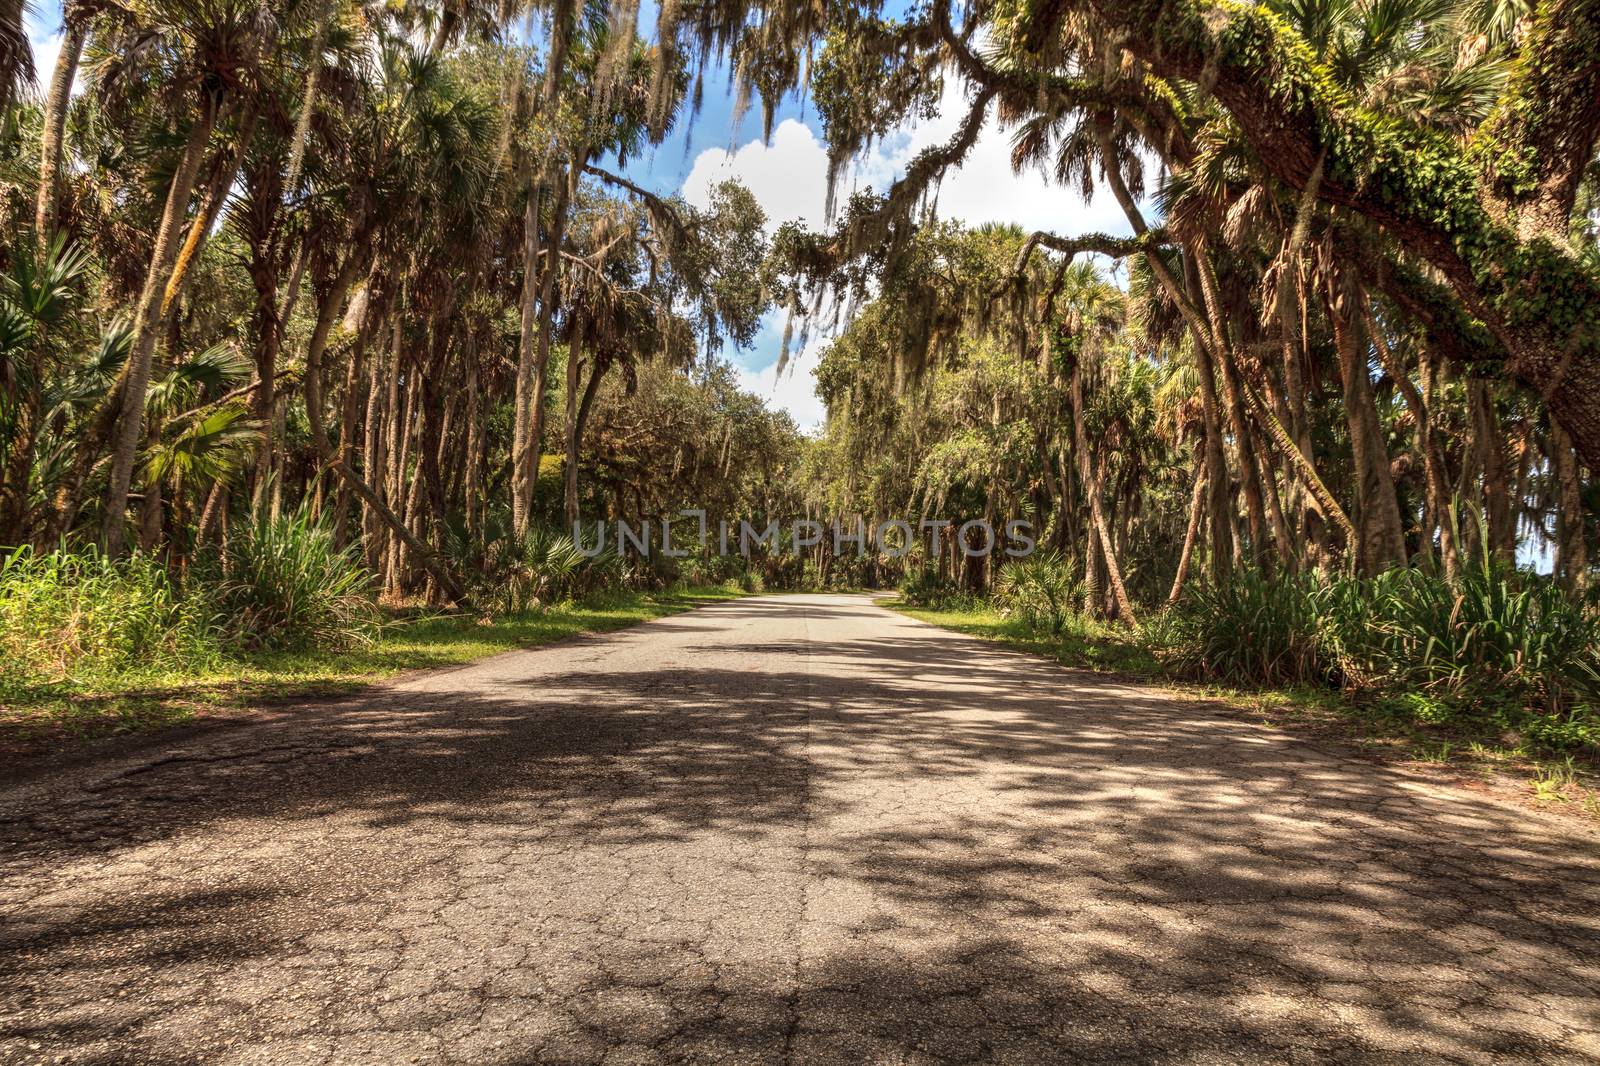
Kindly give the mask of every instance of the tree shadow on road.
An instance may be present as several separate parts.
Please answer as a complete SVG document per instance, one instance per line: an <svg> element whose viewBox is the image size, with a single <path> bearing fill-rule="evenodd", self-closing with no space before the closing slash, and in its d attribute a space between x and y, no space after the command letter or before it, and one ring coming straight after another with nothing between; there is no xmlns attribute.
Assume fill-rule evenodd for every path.
<svg viewBox="0 0 1600 1066"><path fill-rule="evenodd" d="M167 864L178 879L220 842L235 849L229 876L259 886L296 869L274 899L174 900L153 922L182 917L164 941L177 956L124 959L151 980L198 957L216 965L226 986L230 952L275 956L303 949L265 934L248 950L216 933L239 915L314 904L357 924L441 878L490 916L481 925L451 926L458 953L502 951L509 940L570 937L566 951L515 956L535 990L466 989L510 1018L492 1057L577 1060L629 1044L651 1054L720 1050L737 1058L869 1062L1334 1057L1581 1058L1600 1025L1600 851L1591 838L1465 792L1443 792L1395 770L1349 762L1212 706L1190 704L907 623L888 638L773 644L786 669L741 669L690 645L682 665L545 672L455 691L446 684L335 703L99 780L86 794L17 812L2 825L4 909L27 923L4 937L0 991L36 1005L108 980L94 962L140 929L92 922L94 904L128 879L73 889L72 877L129 859ZM617 1014L606 995L621 987L651 1009ZM750 958L747 931L767 923L778 940ZM761 606L718 607L718 625L761 616ZM667 868L640 912L634 878ZM359 893L316 863L365 871ZM164 1007L120 1028L128 1040ZM533 1040L517 1012L541 1019ZM659 938L634 926L662 922Z"/></svg>

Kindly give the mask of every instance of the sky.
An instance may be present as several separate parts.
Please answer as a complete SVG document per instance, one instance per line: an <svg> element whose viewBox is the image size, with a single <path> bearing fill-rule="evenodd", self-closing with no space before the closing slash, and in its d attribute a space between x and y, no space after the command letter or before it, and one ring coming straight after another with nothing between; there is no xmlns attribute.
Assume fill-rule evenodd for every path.
<svg viewBox="0 0 1600 1066"><path fill-rule="evenodd" d="M660 192L679 191L687 201L703 207L717 184L734 177L751 190L766 212L769 230L795 219L816 230L828 226L825 209L827 160L818 119L798 102L789 101L778 111L770 141L762 142L760 112L755 108L733 129L731 95L724 81L707 81L705 107L690 132L679 131L651 155L631 162L630 172ZM1053 184L1035 169L1016 174L1010 166L1010 132L999 129L992 113L964 166L948 174L937 192L936 215L966 224L1011 223L1028 230L1043 229L1067 236L1093 231L1128 234L1127 222L1107 190L1099 190L1087 204L1075 192ZM782 312L772 312L751 348L728 352L746 388L791 414L802 430L818 429L826 414L814 391L813 372L828 338L814 336L780 377L777 373L783 327ZM947 141L968 110L962 90L951 78L934 118L896 132L853 163L837 194L840 203L855 189L886 190L922 149Z"/></svg>
<svg viewBox="0 0 1600 1066"><path fill-rule="evenodd" d="M705 72L702 110L693 122L681 121L664 143L627 162L627 176L660 194L680 193L690 202L704 207L713 187L732 177L748 187L766 212L769 232L794 219L813 229L825 229L826 157L819 118L804 99L786 98L775 112L771 139L763 143L759 101L734 123L734 93L725 67L713 67ZM1127 224L1108 192L1100 189L1087 205L1076 192L1051 184L1037 170L1014 175L1009 163L1010 140L991 115L965 165L947 175L937 194L936 213L941 218L973 225L996 221L1070 236L1091 231L1127 234ZM750 348L723 350L739 372L744 387L791 414L803 431L819 428L826 414L814 391L813 371L828 338L814 335L803 350L793 355L783 376L776 374L783 329L782 312L771 312ZM839 203L856 189L886 190L920 150L947 140L968 109L961 90L952 77L935 116L891 135L853 163L838 191ZM59 52L60 0L36 0L26 18L42 91ZM653 10L641 10L641 27L653 24Z"/></svg>

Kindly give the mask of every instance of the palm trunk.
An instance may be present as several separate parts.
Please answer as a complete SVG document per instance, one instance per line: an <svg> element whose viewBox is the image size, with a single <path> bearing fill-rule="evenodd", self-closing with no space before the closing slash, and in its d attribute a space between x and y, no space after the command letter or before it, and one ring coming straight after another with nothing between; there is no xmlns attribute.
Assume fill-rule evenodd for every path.
<svg viewBox="0 0 1600 1066"><path fill-rule="evenodd" d="M520 304L520 330L515 392L511 474L513 529L520 535L526 528L533 501L533 482L536 472L529 469L528 464L532 451L531 438L533 421L535 370L537 361L538 281L542 276L539 266L539 203L542 197L542 185L536 181L529 186L524 214L523 283Z"/></svg>
<svg viewBox="0 0 1600 1066"><path fill-rule="evenodd" d="M202 203L203 207L192 222L164 291L161 312L165 317L181 296L192 269L227 200L227 194L237 175L241 158L253 135L258 112L256 104L252 101L236 130L232 147L218 152Z"/></svg>
<svg viewBox="0 0 1600 1066"><path fill-rule="evenodd" d="M69 3L65 12L66 17L63 37L45 102L41 140L39 185L36 194L35 237L41 256L49 246L57 216L61 164L64 151L64 135L72 88L88 33L87 19L72 11Z"/></svg>
<svg viewBox="0 0 1600 1066"><path fill-rule="evenodd" d="M549 355L552 341L556 283L560 272L560 251L564 236L569 207L575 198L581 175L583 159L581 154L573 159L555 200L549 246L545 253L539 301L538 326L531 395L531 408L527 439L521 446L526 455L524 470L526 481L523 496L523 531L531 513L540 463L545 419L544 397L547 389Z"/></svg>
<svg viewBox="0 0 1600 1066"><path fill-rule="evenodd" d="M1376 407L1363 344L1359 344L1358 323L1349 316L1339 297L1331 292L1328 307L1338 357L1356 477L1360 540L1354 547L1359 568L1370 575L1406 561L1406 551L1397 497Z"/></svg>
<svg viewBox="0 0 1600 1066"><path fill-rule="evenodd" d="M192 126L171 183L153 248L151 260L136 313L134 332L125 374L126 383L113 444L101 539L108 556L119 557L124 549L127 502L137 450L143 434L143 416L155 347L161 324L161 300L178 251L177 235L182 226L204 154L221 105L219 100L208 92L202 99L199 114Z"/></svg>
<svg viewBox="0 0 1600 1066"><path fill-rule="evenodd" d="M1549 440L1551 465L1557 481L1559 503L1556 516L1557 534L1557 549L1555 569L1562 586L1570 592L1581 592L1587 587L1587 560L1585 531L1586 517L1582 502L1582 488L1577 458L1570 435L1552 419Z"/></svg>
<svg viewBox="0 0 1600 1066"><path fill-rule="evenodd" d="M1075 442L1081 479L1090 505L1090 511L1096 537L1099 541L1112 592L1124 620L1130 625L1137 625L1134 609L1124 585L1120 568L1115 555L1114 545L1102 509L1100 472L1089 451L1088 441L1082 418L1082 377L1080 368L1075 368L1071 386Z"/></svg>
<svg viewBox="0 0 1600 1066"><path fill-rule="evenodd" d="M1173 583L1167 601L1170 605L1178 602L1188 578L1192 563L1193 552L1201 522L1205 499L1205 479L1201 477L1196 479L1192 493L1185 537Z"/></svg>
<svg viewBox="0 0 1600 1066"><path fill-rule="evenodd" d="M337 6L337 0L323 0L314 29L304 93L294 130L284 188L290 198L295 196L303 165L305 148L309 138L311 120L314 114L322 68L321 56L328 28Z"/></svg>
<svg viewBox="0 0 1600 1066"><path fill-rule="evenodd" d="M1428 525L1438 527L1443 571L1448 583L1455 584L1459 569L1459 556L1452 525L1448 518L1449 498L1444 460L1433 434L1431 415L1427 401L1390 349L1371 311L1370 303L1363 301L1364 322L1384 368L1394 382L1409 410L1416 428L1417 446L1423 460L1428 507L1432 520ZM1431 547L1432 527L1424 530L1424 539Z"/></svg>
<svg viewBox="0 0 1600 1066"><path fill-rule="evenodd" d="M479 529L478 512L478 500L481 476L481 440L482 428L480 424L478 371L476 344L469 344L467 355L467 436L463 475L463 502L465 526L469 534L476 535Z"/></svg>
<svg viewBox="0 0 1600 1066"><path fill-rule="evenodd" d="M1210 325L1212 349L1220 363L1238 460L1241 490L1245 499L1250 541L1250 558L1259 567L1267 563L1268 535L1262 481L1242 395L1243 386L1235 352L1225 323L1217 289L1217 282L1209 251L1202 245L1196 249L1194 258L1203 299Z"/></svg>
<svg viewBox="0 0 1600 1066"><path fill-rule="evenodd" d="M438 557L389 509L372 489L334 453L325 431L321 382L321 358L333 325L343 307L346 296L364 269L363 256L353 249L348 254L343 268L322 300L314 330L307 347L304 387L308 422L320 465L333 471L351 487L395 533L451 599L464 603L464 593Z"/></svg>
<svg viewBox="0 0 1600 1066"><path fill-rule="evenodd" d="M1479 378L1468 381L1467 391L1474 443L1483 480L1483 495L1490 549L1503 561L1510 562L1515 555L1515 523L1504 434L1495 410L1488 382Z"/></svg>
<svg viewBox="0 0 1600 1066"><path fill-rule="evenodd" d="M1184 315L1193 337L1201 385L1202 411L1205 429L1205 454L1206 480L1210 486L1211 552L1210 566L1214 580L1221 581L1227 576L1234 548L1230 516L1229 482L1222 440L1221 418L1216 390L1216 375L1206 322L1186 290L1158 252L1146 251L1145 259L1151 273ZM1108 130L1102 129L1099 136L1106 180L1136 236L1144 236L1149 230L1143 215L1124 180ZM1186 264L1193 256L1186 256Z"/></svg>
<svg viewBox="0 0 1600 1066"><path fill-rule="evenodd" d="M565 446L564 496L566 527L570 529L575 527L579 517L578 496L578 474L579 444L577 418L579 395L581 341L579 331L574 328L569 344L566 373L564 436Z"/></svg>

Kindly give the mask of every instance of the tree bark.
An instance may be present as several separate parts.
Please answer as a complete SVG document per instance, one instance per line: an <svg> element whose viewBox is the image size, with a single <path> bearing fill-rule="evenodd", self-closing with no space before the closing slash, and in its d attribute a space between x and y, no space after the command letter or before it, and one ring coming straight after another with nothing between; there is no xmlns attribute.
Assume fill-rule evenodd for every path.
<svg viewBox="0 0 1600 1066"><path fill-rule="evenodd" d="M222 101L207 91L201 98L199 112L191 128L169 188L135 318L122 402L113 443L100 542L112 558L121 556L125 544L127 502L137 450L143 433L143 416L153 357L161 322L161 302L178 250L176 237L181 228L209 138Z"/></svg>
<svg viewBox="0 0 1600 1066"><path fill-rule="evenodd" d="M1357 563L1363 572L1370 576L1407 560L1397 497L1376 408L1364 346L1360 342L1357 321L1349 315L1342 296L1330 292L1328 309L1340 366L1346 416L1355 467L1360 537L1355 547Z"/></svg>
<svg viewBox="0 0 1600 1066"><path fill-rule="evenodd" d="M1582 503L1582 487L1578 463L1570 436L1559 425L1552 423L1549 439L1552 467L1557 481L1559 502L1556 515L1557 545L1555 567L1561 586L1570 592L1579 593L1586 589L1588 582L1586 531L1587 518Z"/></svg>
<svg viewBox="0 0 1600 1066"><path fill-rule="evenodd" d="M334 453L325 431L320 363L333 325L343 307L345 297L365 267L362 256L353 248L348 254L340 272L322 299L317 320L306 352L305 393L308 422L320 465L333 471L348 484L411 551L416 559L435 579L446 595L465 606L465 596L460 586L441 561L384 503L370 487Z"/></svg>
<svg viewBox="0 0 1600 1066"><path fill-rule="evenodd" d="M65 144L64 135L72 88L88 33L88 17L69 3L64 6L64 33L44 105L40 155L40 172L35 211L35 236L37 248L41 257L48 249L56 222L59 197L60 173Z"/></svg>

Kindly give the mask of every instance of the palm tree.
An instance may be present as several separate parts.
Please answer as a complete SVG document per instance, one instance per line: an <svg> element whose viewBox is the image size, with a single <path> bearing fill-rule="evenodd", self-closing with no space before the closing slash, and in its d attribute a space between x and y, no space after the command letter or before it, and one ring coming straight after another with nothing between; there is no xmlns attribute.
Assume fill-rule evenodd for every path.
<svg viewBox="0 0 1600 1066"><path fill-rule="evenodd" d="M271 12L255 0L171 0L137 10L149 32L169 42L178 64L172 84L180 99L186 92L191 104L186 139L173 171L157 229L145 278L134 312L132 345L121 385L121 399L109 468L101 540L109 555L120 555L125 541L126 504L137 452L143 435L145 399L161 325L164 294L178 256L179 239L206 149L222 111L248 82L274 31Z"/></svg>

